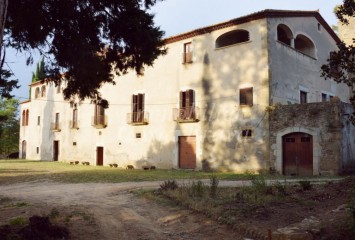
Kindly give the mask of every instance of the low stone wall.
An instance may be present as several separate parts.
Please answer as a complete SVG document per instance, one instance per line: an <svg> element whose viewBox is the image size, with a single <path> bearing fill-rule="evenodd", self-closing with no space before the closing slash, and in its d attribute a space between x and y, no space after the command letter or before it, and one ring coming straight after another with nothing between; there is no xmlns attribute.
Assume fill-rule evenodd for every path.
<svg viewBox="0 0 355 240"><path fill-rule="evenodd" d="M354 154L352 154L353 149L355 150L354 134L355 128L349 120L347 115L352 108L350 104L342 103L336 99L331 102L310 103L306 104L280 105L275 107L270 110L270 167L278 169L277 165L280 161L280 157L282 149L282 140L280 143L280 133L283 134L288 128L290 132L305 132L312 133L313 137L313 160L317 165L314 169L314 175L323 175L327 174L331 175L341 173L347 163L354 161Z"/></svg>

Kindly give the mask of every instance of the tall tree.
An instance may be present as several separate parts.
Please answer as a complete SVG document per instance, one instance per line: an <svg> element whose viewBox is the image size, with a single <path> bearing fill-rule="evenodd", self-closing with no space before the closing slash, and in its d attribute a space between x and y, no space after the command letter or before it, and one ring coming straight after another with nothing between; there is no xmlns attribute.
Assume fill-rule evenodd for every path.
<svg viewBox="0 0 355 240"><path fill-rule="evenodd" d="M354 35L353 44L345 44L343 41L338 44L338 50L331 52L330 57L327 64L322 65L321 70L321 75L326 79L332 79L338 83L344 83L351 87L355 91L355 33ZM344 0L343 5L339 6L335 9L335 13L339 20L343 24L349 24L348 18L355 18L355 0ZM350 100L355 108L355 94L350 99ZM355 111L353 116L355 116Z"/></svg>
<svg viewBox="0 0 355 240"><path fill-rule="evenodd" d="M19 104L17 99L12 99L0 98L0 155L6 155L12 152L18 151L19 129L19 121L17 117L18 106Z"/></svg>
<svg viewBox="0 0 355 240"><path fill-rule="evenodd" d="M138 72L144 64L150 66L159 55L165 54L164 42L162 39L164 32L154 25L153 15L148 11L158 0L66 0L65 2L56 0L10 0L8 6L8 15L5 27L5 44L21 51L29 51L37 48L46 58L46 64L50 77L46 81L54 81L57 85L64 75L67 85L64 94L67 99L74 94L81 98L100 98L99 88L105 83L114 83L114 75L124 74L132 68ZM28 62L34 62L30 55Z"/></svg>

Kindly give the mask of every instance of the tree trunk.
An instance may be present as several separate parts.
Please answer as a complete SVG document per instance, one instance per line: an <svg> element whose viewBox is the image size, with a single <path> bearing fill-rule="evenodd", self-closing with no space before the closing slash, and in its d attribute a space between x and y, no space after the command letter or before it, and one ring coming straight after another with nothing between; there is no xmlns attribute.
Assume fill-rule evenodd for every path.
<svg viewBox="0 0 355 240"><path fill-rule="evenodd" d="M0 61L1 65L0 66L0 70L2 67L4 58L3 49L3 35L6 18L7 12L8 0L0 0Z"/></svg>

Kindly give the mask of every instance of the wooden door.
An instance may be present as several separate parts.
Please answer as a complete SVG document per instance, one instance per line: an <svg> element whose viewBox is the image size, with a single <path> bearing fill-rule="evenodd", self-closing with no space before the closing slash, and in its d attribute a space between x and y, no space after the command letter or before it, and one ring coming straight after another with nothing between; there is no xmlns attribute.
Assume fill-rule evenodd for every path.
<svg viewBox="0 0 355 240"><path fill-rule="evenodd" d="M313 175L313 139L311 135L305 133L297 132L283 136L283 174L285 175L306 176Z"/></svg>
<svg viewBox="0 0 355 240"><path fill-rule="evenodd" d="M54 141L53 144L53 159L54 161L58 161L59 159L59 141Z"/></svg>
<svg viewBox="0 0 355 240"><path fill-rule="evenodd" d="M26 159L26 145L27 145L25 140L23 140L22 143L22 157L21 155L22 159Z"/></svg>
<svg viewBox="0 0 355 240"><path fill-rule="evenodd" d="M196 167L196 137L194 136L180 136L179 139L179 168L186 169L195 169Z"/></svg>
<svg viewBox="0 0 355 240"><path fill-rule="evenodd" d="M102 166L103 164L103 158L104 148L102 147L97 147L97 166Z"/></svg>

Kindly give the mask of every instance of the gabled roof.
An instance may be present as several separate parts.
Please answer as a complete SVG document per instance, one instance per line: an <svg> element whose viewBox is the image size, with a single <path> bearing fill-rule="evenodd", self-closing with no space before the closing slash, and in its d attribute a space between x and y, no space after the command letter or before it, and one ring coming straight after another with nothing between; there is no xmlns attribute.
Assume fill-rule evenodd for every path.
<svg viewBox="0 0 355 240"><path fill-rule="evenodd" d="M323 18L318 11L312 11L290 10L277 10L267 9L262 11L261 11L237 18L224 22L206 27L201 28L191 31L170 37L164 40L166 44L167 44L179 41L203 34L209 33L213 31L245 23L255 20L266 18L294 17L312 17L316 18L323 27L338 44L341 41L337 35Z"/></svg>

